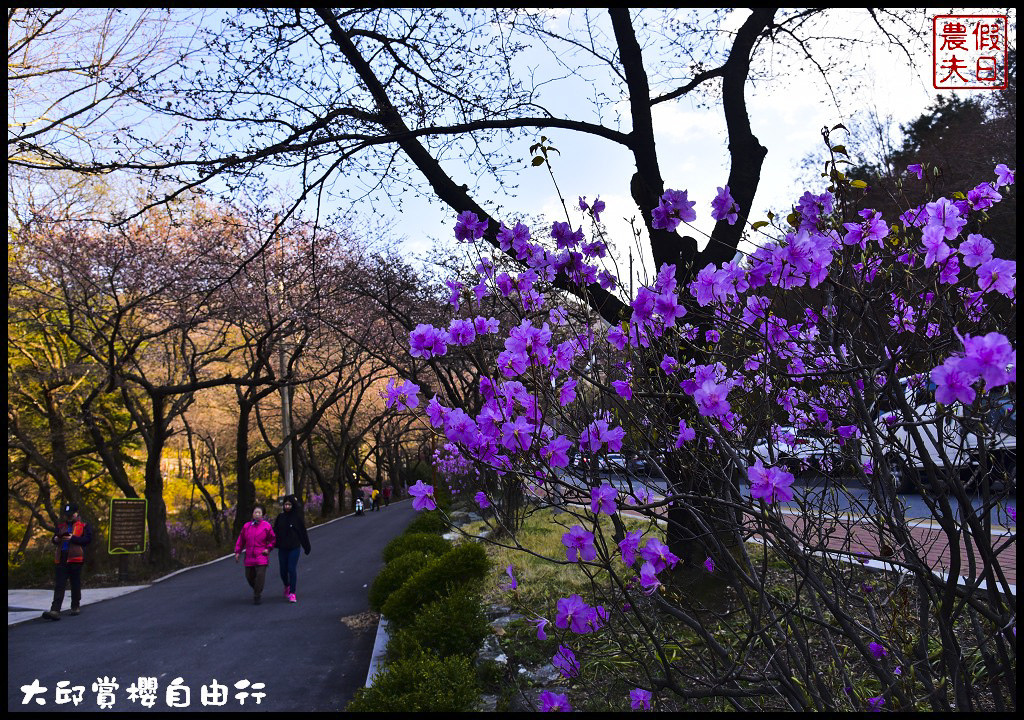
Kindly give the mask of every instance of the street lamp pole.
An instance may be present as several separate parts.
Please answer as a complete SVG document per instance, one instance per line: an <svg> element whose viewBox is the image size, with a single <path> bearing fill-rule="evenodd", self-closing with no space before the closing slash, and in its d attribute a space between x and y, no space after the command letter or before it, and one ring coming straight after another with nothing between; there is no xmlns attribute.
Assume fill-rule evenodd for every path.
<svg viewBox="0 0 1024 720"><path fill-rule="evenodd" d="M287 367L285 347L285 338L282 334L279 346L279 377L282 382L280 389L281 401L283 448L282 468L283 468L285 491L286 496L294 494L294 483L292 463L289 383L283 381L287 376ZM284 270L285 260L282 236L278 233L278 240L281 263L279 285L279 310L283 322L285 290L284 285ZM278 215L274 215L274 232L278 232Z"/></svg>

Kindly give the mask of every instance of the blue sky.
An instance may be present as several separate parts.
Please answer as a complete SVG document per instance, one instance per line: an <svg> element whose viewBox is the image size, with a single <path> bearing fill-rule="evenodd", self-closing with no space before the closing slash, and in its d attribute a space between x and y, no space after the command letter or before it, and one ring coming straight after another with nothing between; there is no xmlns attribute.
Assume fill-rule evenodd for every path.
<svg viewBox="0 0 1024 720"><path fill-rule="evenodd" d="M832 75L839 104L838 108L819 74L805 66L776 82L748 85L749 114L754 132L768 151L751 220L761 219L768 209L785 210L803 192L808 173L800 169L801 161L810 153L822 148L821 127L859 121L870 112L889 119L893 139L899 142L899 125L917 117L940 93L932 87L931 42L927 36L924 49L913 56L918 66L912 68L905 55L890 48L865 48L850 56L846 70L850 77ZM700 110L691 103L667 103L656 106L654 118L662 170L668 187L687 190L698 205L697 233L711 229L708 213L717 186L725 184L728 173L725 126L719 106ZM633 170L632 157L623 149L564 130L545 131L561 153L553 158L556 177L570 206L573 223L578 224L582 217L572 209L581 194L592 200L598 194L607 204L604 222L613 239L630 238L629 224L624 219L638 214L628 193L628 183ZM397 221L393 230L406 237L406 248L421 252L436 241L449 242L456 215L447 208L416 201ZM522 143L523 166L517 198L504 198L511 215L541 212L551 220L566 220L546 171L529 166L528 143ZM849 33L868 33L871 28L865 13L835 11L832 21ZM951 12L947 9L928 13L925 27L930 35L932 15ZM740 24L747 11L735 11L729 20ZM847 137L839 130L833 140L846 143ZM850 90L854 78L860 83L857 91ZM858 150L850 143L851 154Z"/></svg>

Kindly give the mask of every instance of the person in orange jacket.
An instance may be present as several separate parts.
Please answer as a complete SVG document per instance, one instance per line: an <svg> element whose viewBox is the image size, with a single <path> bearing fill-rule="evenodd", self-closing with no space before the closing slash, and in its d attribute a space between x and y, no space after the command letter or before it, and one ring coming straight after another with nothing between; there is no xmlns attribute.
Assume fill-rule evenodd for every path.
<svg viewBox="0 0 1024 720"><path fill-rule="evenodd" d="M58 523L52 541L55 546L55 585L53 599L50 610L43 613L41 617L54 621L62 619L60 613L68 580L71 584L71 603L70 614L75 615L80 614L81 596L81 576L85 553L83 548L91 542L92 533L88 523L81 519L77 505L69 502L64 505L62 509L64 520Z"/></svg>

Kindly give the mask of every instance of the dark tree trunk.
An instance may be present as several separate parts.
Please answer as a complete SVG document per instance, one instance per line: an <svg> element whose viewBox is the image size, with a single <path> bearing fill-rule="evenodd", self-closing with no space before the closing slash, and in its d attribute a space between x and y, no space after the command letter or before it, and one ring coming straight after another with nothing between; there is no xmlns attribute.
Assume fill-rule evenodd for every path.
<svg viewBox="0 0 1024 720"><path fill-rule="evenodd" d="M251 468L248 455L249 451L249 430L250 418L253 405L245 394L239 392L239 406L238 425L236 433L236 477L237 495L236 512L233 524L233 536L237 536L241 531L243 525L250 517L256 501L255 494L255 486L251 479Z"/></svg>

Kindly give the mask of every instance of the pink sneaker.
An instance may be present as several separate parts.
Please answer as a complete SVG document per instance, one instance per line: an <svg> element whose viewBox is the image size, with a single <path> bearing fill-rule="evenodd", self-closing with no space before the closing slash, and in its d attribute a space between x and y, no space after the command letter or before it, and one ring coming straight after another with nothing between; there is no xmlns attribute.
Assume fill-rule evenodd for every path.
<svg viewBox="0 0 1024 720"><path fill-rule="evenodd" d="M290 593L287 598L290 603L296 603L297 601L296 596L294 593Z"/></svg>
<svg viewBox="0 0 1024 720"><path fill-rule="evenodd" d="M285 585L284 589L284 593L283 594L285 599L288 599L290 594L290 586Z"/></svg>

